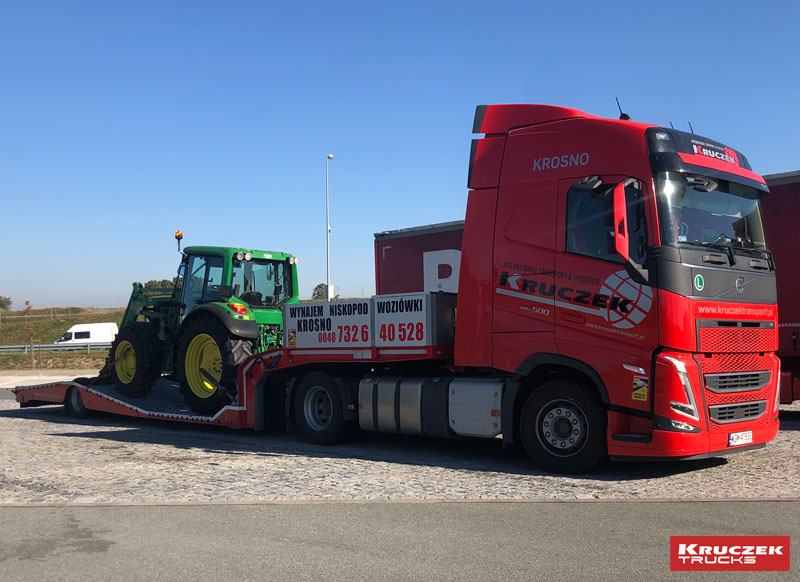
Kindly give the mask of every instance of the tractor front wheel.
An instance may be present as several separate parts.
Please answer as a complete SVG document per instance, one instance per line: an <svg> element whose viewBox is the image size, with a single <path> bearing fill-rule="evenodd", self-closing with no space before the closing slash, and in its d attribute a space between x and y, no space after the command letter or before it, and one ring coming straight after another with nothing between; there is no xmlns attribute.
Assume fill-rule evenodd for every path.
<svg viewBox="0 0 800 582"><path fill-rule="evenodd" d="M162 345L154 326L145 322L135 322L130 324L117 334L110 350L111 367L110 372L112 380L119 392L128 396L143 396L149 392L161 371Z"/></svg>
<svg viewBox="0 0 800 582"><path fill-rule="evenodd" d="M177 353L175 361L175 370L181 384L181 391L186 401L195 412L206 415L214 414L232 401L237 392L237 367L252 354L252 344L249 340L233 335L218 318L210 314L201 314L189 321L179 335Z"/></svg>

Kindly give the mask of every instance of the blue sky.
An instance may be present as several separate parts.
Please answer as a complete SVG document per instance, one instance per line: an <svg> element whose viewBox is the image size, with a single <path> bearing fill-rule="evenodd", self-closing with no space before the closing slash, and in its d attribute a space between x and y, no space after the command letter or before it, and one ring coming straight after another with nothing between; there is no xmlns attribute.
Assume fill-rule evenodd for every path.
<svg viewBox="0 0 800 582"><path fill-rule="evenodd" d="M300 259L301 297L325 279L325 155L330 153L332 281L343 296L374 294L373 232L463 218L473 113L476 104L521 102L563 105L616 118L615 95L634 119L686 129L689 120L696 131L745 152L757 172L764 174L800 169L800 81L798 77L800 2L572 2L168 2L0 1L0 293L12 298L16 309L27 299L35 306L58 305L112 306L126 304L132 281L172 277L179 261L172 233L182 228L186 244L231 245L294 252Z"/></svg>

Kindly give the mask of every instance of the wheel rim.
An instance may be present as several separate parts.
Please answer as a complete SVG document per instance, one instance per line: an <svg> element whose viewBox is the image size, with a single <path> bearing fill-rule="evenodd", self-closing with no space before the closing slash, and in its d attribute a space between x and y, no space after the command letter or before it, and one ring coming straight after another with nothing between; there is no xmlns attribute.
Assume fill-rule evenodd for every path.
<svg viewBox="0 0 800 582"><path fill-rule="evenodd" d="M116 373L121 382L125 384L132 382L136 372L136 356L135 351L131 343L126 340L122 340L117 347L114 356Z"/></svg>
<svg viewBox="0 0 800 582"><path fill-rule="evenodd" d="M304 416L306 421L311 428L316 431L324 430L330 423L332 415L333 405L330 395L326 389L320 386L315 386L306 393L304 400Z"/></svg>
<svg viewBox="0 0 800 582"><path fill-rule="evenodd" d="M536 428L538 441L552 454L564 457L575 455L584 447L588 436L588 425L584 411L573 402L564 400L554 400L542 407L536 419Z"/></svg>
<svg viewBox="0 0 800 582"><path fill-rule="evenodd" d="M205 378L200 370L204 370L217 382L221 381L222 374L222 358L220 350L216 342L210 335L201 333L195 336L188 345L186 352L184 369L188 385L193 394L200 398L209 398L216 392L217 388Z"/></svg>

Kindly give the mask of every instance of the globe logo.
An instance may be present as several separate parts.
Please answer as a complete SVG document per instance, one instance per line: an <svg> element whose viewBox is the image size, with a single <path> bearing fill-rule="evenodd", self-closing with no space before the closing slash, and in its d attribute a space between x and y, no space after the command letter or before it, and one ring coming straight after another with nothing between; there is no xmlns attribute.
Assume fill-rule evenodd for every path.
<svg viewBox="0 0 800 582"><path fill-rule="evenodd" d="M612 298L619 297L619 303L610 301L603 314L604 318L613 326L620 329L629 329L642 322L652 306L653 293L651 288L634 282L623 269L610 275L602 286L600 292ZM611 309L612 304L619 304L618 310ZM621 303L625 300L629 301L625 303Z"/></svg>

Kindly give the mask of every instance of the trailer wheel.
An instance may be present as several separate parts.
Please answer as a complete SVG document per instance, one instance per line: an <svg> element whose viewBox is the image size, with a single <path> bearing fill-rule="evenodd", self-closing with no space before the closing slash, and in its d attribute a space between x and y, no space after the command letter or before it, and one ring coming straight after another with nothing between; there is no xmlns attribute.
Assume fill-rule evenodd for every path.
<svg viewBox="0 0 800 582"><path fill-rule="evenodd" d="M79 389L73 386L68 389L64 405L66 413L73 417L82 419L87 417L90 415L90 411L85 406L82 400L82 397Z"/></svg>
<svg viewBox="0 0 800 582"><path fill-rule="evenodd" d="M343 402L338 386L332 377L322 372L311 372L302 378L298 386L294 399L293 409L295 421L299 430L306 440L315 444L327 445L336 443L347 437L351 432L353 423L343 419Z"/></svg>
<svg viewBox="0 0 800 582"><path fill-rule="evenodd" d="M127 396L142 396L148 393L161 372L162 343L154 326L145 322L135 322L130 324L117 334L110 351L110 357L113 364L110 370L111 378L118 391Z"/></svg>
<svg viewBox="0 0 800 582"><path fill-rule="evenodd" d="M573 382L556 380L543 384L527 398L520 415L520 425L521 439L528 454L535 463L546 470L558 473L582 473L590 470L606 459L607 453L606 433L604 414L598 401L581 386Z"/></svg>
<svg viewBox="0 0 800 582"><path fill-rule="evenodd" d="M181 384L181 391L186 401L195 412L208 415L213 414L230 403L237 392L237 367L252 354L252 344L249 340L233 335L217 317L209 314L201 314L188 322L185 328L179 334L177 355L175 361L175 370Z"/></svg>

